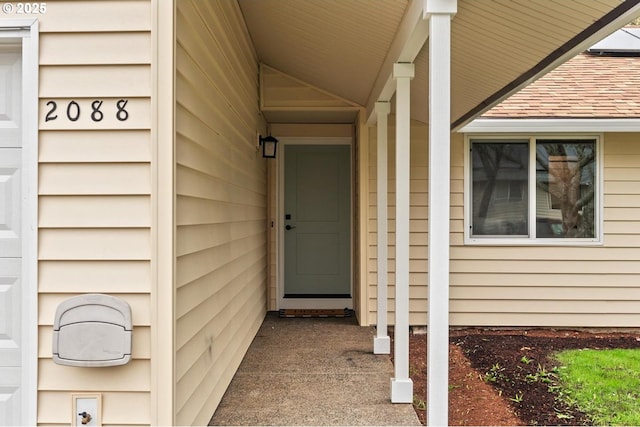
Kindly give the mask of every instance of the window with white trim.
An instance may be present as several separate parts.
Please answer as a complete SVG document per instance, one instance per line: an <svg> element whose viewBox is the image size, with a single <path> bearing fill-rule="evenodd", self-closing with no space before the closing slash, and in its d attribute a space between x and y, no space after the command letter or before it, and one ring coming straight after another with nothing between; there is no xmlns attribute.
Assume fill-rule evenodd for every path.
<svg viewBox="0 0 640 427"><path fill-rule="evenodd" d="M505 138L472 137L468 139L467 238L470 242L498 242L502 238L506 243L519 241L540 243L563 242L598 242L600 238L600 158L599 138L594 136L551 137L550 136Z"/></svg>

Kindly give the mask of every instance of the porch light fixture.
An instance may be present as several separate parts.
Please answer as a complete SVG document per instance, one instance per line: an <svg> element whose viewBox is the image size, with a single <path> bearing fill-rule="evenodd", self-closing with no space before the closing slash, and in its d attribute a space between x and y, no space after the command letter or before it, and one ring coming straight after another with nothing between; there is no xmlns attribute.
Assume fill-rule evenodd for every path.
<svg viewBox="0 0 640 427"><path fill-rule="evenodd" d="M270 135L266 137L259 136L259 140L262 147L262 154L264 158L276 158L276 152L278 140Z"/></svg>

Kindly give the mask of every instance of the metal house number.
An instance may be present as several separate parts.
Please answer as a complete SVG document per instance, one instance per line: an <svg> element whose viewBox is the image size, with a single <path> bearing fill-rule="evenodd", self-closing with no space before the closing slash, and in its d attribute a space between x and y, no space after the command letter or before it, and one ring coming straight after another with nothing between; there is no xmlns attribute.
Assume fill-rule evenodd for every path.
<svg viewBox="0 0 640 427"><path fill-rule="evenodd" d="M71 100L66 106L66 111L61 112L63 113L69 121L74 122L78 121L81 115L81 108L77 101ZM126 108L128 103L128 99L121 99L115 102L115 118L119 121L123 122L129 119L129 113ZM90 117L93 122L100 122L104 119L105 115L103 111L103 106L104 102L101 100L94 100L91 104L91 108ZM58 105L57 101L49 101L45 104L48 108L45 118L45 122L54 121L59 118Z"/></svg>

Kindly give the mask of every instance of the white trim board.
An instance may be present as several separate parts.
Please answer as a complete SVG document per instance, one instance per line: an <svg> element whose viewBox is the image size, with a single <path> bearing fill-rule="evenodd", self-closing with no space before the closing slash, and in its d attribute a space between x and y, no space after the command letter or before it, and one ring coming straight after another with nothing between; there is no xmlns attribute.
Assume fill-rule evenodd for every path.
<svg viewBox="0 0 640 427"><path fill-rule="evenodd" d="M458 133L527 133L568 132L640 132L640 118L626 119L603 119L591 118L589 119L477 119L458 130Z"/></svg>
<svg viewBox="0 0 640 427"><path fill-rule="evenodd" d="M35 20L20 20L29 31L29 35L22 38L23 52L23 115L22 130L23 134L24 190L23 196L25 205L23 213L23 282L26 299L23 295L23 340L23 381L24 391L22 403L25 425L36 425L37 414L38 314L38 263L37 259L38 249L38 116L39 50L39 22ZM10 22L3 22L3 25L11 25Z"/></svg>
<svg viewBox="0 0 640 427"><path fill-rule="evenodd" d="M38 101L39 63L39 27L37 19L8 19L0 21L0 42L16 43L21 46L22 69L21 112L21 167L22 171L21 196L22 203L21 234L22 243L21 256L21 360L20 381L22 390L20 396L21 425L37 425L37 375L38 353L38 263L37 259L38 249Z"/></svg>

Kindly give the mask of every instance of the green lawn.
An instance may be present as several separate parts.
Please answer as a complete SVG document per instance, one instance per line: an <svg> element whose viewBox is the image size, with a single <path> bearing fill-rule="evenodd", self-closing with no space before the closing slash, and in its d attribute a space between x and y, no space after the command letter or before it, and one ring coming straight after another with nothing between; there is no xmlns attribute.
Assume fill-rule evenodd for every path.
<svg viewBox="0 0 640 427"><path fill-rule="evenodd" d="M559 372L560 397L569 403L574 404L583 412L589 415L595 425L617 425L640 426L640 349L615 349L613 350L568 350L555 355L561 366Z"/></svg>

